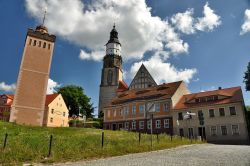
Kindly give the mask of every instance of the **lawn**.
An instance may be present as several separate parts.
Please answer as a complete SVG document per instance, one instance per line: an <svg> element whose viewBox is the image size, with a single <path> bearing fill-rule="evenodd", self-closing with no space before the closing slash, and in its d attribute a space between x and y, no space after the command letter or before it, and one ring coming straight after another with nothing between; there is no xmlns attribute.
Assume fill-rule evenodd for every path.
<svg viewBox="0 0 250 166"><path fill-rule="evenodd" d="M61 162L82 160L122 155L130 153L135 153L170 148L182 145L191 144L190 140L178 137L177 136L173 137L171 142L171 137L165 134L158 135L158 142L156 134L153 137L153 145L151 148L151 137L147 134L141 134L141 141L139 145L138 133L123 131L112 131L104 130L104 145L102 149L102 130L97 129L79 128L56 128L36 127L24 126L3 122L0 121L0 164L6 164L35 163L40 162L44 163ZM51 155L52 156L48 157L50 137L50 135L53 135ZM8 133L8 137L5 149L3 149L5 133ZM192 141L192 143L202 143L199 141Z"/></svg>

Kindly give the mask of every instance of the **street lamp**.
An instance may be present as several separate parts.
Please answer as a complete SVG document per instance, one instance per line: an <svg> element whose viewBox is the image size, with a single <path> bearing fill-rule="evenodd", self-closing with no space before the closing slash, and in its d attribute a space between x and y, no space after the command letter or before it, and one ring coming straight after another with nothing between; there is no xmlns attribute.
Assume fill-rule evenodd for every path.
<svg viewBox="0 0 250 166"><path fill-rule="evenodd" d="M192 137L193 137L193 130L192 130L192 133L191 133L191 128L189 132L189 126L192 126L190 125L190 120L192 118L192 116L195 116L196 114L195 113L192 113L187 111L187 113L184 115L184 117L183 116L184 120L189 120L189 126L188 126L188 124L187 124L187 129L191 139L191 142L192 142ZM186 122L187 122L187 121ZM191 134L192 134L192 135Z"/></svg>

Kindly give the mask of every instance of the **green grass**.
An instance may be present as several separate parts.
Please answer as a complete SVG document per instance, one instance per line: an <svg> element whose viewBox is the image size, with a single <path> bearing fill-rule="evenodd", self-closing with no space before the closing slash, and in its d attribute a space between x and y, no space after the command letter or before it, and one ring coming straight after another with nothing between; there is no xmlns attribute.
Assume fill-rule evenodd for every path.
<svg viewBox="0 0 250 166"><path fill-rule="evenodd" d="M36 127L16 125L11 123L1 122L0 120L0 164L16 164L25 163L44 162L48 163L57 162L75 161L79 160L99 158L105 157L122 155L130 153L135 153L170 148L182 145L191 144L190 140L186 139L181 139L178 137L173 137L172 142L169 135L163 134L159 135L159 142L157 142L156 135L153 136L153 146L151 149L150 135L144 134L141 135L141 144L138 143L138 133L122 131L111 131L105 130L104 148L101 147L101 140L102 130L95 129L73 128L54 128ZM51 134L53 135L52 150L52 157L47 158L49 146L49 140ZM7 147L3 150L3 145L5 133L8 133ZM202 143L198 141L194 141L191 143Z"/></svg>

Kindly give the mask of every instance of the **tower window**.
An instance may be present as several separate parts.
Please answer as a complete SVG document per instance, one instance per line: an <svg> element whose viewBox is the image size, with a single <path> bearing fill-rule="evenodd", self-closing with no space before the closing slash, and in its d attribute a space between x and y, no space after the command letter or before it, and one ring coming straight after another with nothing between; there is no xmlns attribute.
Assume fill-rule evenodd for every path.
<svg viewBox="0 0 250 166"><path fill-rule="evenodd" d="M48 48L50 51L50 44L48 44Z"/></svg>
<svg viewBox="0 0 250 166"><path fill-rule="evenodd" d="M32 41L32 39L29 40L29 45L31 45Z"/></svg>
<svg viewBox="0 0 250 166"><path fill-rule="evenodd" d="M36 46L36 40L34 40L33 46Z"/></svg>
<svg viewBox="0 0 250 166"><path fill-rule="evenodd" d="M41 47L41 42L40 40L38 46Z"/></svg>
<svg viewBox="0 0 250 166"><path fill-rule="evenodd" d="M44 48L46 48L46 42L44 42L43 47Z"/></svg>
<svg viewBox="0 0 250 166"><path fill-rule="evenodd" d="M112 80L113 74L112 70L109 70L108 72L108 76L107 80L108 84L112 84Z"/></svg>

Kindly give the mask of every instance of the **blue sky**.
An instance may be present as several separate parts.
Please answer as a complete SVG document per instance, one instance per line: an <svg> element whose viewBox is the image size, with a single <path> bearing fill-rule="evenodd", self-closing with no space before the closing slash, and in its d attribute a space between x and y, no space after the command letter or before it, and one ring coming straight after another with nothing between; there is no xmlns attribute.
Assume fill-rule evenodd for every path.
<svg viewBox="0 0 250 166"><path fill-rule="evenodd" d="M98 106L99 87L101 75L102 58L105 54L104 45L108 40L110 31L115 21L122 45L123 67L125 75L125 80L129 85L133 76L142 62L144 63L158 83L173 81L183 79L187 82L189 89L193 92L216 89L220 86L224 88L235 86L241 86L244 94L246 104L250 105L249 92L245 92L243 81L243 75L250 60L250 28L248 24L250 16L247 12L250 7L250 2L246 0L237 1L233 0L208 1L186 0L146 0L130 1L126 3L117 0L107 1L64 1L57 2L33 0L1 1L0 3L0 16L1 24L0 28L2 40L0 42L1 57L0 84L0 93L13 93L21 60L27 28L32 28L41 23L43 9L47 8L48 13L45 24L49 28L49 32L57 35L50 75L51 81L50 86L74 84L82 86L85 90L86 94L91 97L94 105ZM186 24L188 19L192 18L192 24ZM204 12L205 7L207 11L207 18ZM241 28L245 22L245 28Z"/></svg>

